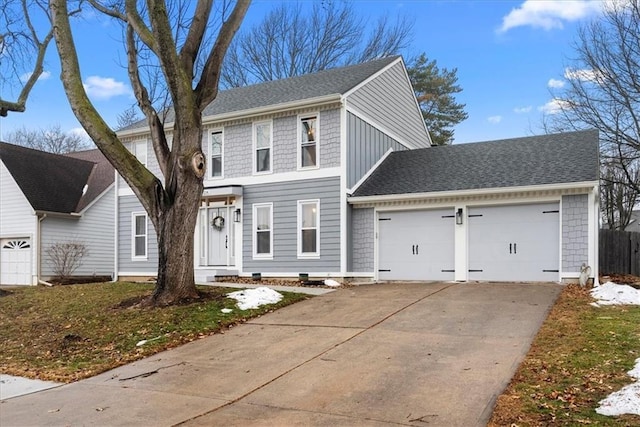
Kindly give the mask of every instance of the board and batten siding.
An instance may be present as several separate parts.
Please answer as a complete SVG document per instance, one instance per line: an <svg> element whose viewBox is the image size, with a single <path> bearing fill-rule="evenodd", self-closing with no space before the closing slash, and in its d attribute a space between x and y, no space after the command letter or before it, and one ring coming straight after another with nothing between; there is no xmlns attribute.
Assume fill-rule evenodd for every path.
<svg viewBox="0 0 640 427"><path fill-rule="evenodd" d="M42 222L41 228L42 250L43 251L41 269L42 277L49 278L56 275L53 264L47 254L47 249L53 244L75 242L84 244L87 250L86 256L82 258L80 267L74 271L73 275L89 276L90 275L113 276L114 270L114 208L115 204L114 195L115 191L113 186L94 203L78 218L46 217Z"/></svg>
<svg viewBox="0 0 640 427"><path fill-rule="evenodd" d="M358 117L350 113L347 113L347 162L348 166L347 171L347 184L350 189L375 165L390 148L396 151L405 150L406 148L398 142L370 124Z"/></svg>
<svg viewBox="0 0 640 427"><path fill-rule="evenodd" d="M347 101L348 105L370 118L378 125L388 130L403 141L418 147L429 147L429 139L420 110L417 105L411 84L409 82L402 64L399 62L348 96Z"/></svg>
<svg viewBox="0 0 640 427"><path fill-rule="evenodd" d="M244 187L243 200L243 272L248 273L260 272L265 273L273 272L282 273L304 273L317 272L336 273L340 271L340 177L254 185ZM297 217L298 201L320 199L320 257L316 259L297 259ZM253 259L253 229L252 206L257 203L273 203L273 259Z"/></svg>
<svg viewBox="0 0 640 427"><path fill-rule="evenodd" d="M147 220L147 256L146 260L132 260L132 212L144 212L144 209L138 200L136 196L120 196L118 203L118 215L119 219L118 224L118 267L120 274L124 273L137 273L154 275L157 273L158 261L158 252L156 234L152 223L150 219Z"/></svg>
<svg viewBox="0 0 640 427"><path fill-rule="evenodd" d="M588 237L589 222L588 207L588 195L584 194L580 195L566 195L562 197L562 270L565 272L580 272L582 263L588 263L588 248L589 244Z"/></svg>

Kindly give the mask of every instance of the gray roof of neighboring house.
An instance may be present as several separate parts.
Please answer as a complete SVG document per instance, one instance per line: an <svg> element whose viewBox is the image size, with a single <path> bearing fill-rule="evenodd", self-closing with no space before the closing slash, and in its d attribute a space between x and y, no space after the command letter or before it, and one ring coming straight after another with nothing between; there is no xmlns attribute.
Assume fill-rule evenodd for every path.
<svg viewBox="0 0 640 427"><path fill-rule="evenodd" d="M12 176L34 210L61 213L78 213L114 182L114 170L103 155L97 149L63 155L54 154L6 143L0 141L0 158ZM88 185L87 192L83 195L84 185Z"/></svg>
<svg viewBox="0 0 640 427"><path fill-rule="evenodd" d="M597 181L599 177L599 139L597 130L581 131L456 145L440 146L422 149L392 152L356 190L352 196L369 196L512 187L590 181Z"/></svg>
<svg viewBox="0 0 640 427"><path fill-rule="evenodd" d="M400 56L391 56L364 63L320 71L315 73L309 74L220 91L215 100L204 109L203 116L211 116L298 101L336 94L341 95L346 93L386 66L397 60ZM129 130L148 126L146 118L118 131ZM166 117L165 122L173 122L173 116L172 112Z"/></svg>

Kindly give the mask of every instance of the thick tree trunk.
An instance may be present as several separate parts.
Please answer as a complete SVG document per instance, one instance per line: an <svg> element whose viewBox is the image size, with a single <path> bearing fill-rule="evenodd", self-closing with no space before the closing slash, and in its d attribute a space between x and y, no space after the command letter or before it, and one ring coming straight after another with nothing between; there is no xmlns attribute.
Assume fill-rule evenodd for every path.
<svg viewBox="0 0 640 427"><path fill-rule="evenodd" d="M185 299L198 298L194 277L194 234L200 200L203 188L202 179L204 172L204 158L200 149L201 141L200 126L193 126L188 131L176 131L173 137L182 138L180 146L185 148L178 154L170 171L173 175L173 179L167 179L165 184L167 199L155 224L158 242L158 273L156 287L150 301L152 305L168 305Z"/></svg>

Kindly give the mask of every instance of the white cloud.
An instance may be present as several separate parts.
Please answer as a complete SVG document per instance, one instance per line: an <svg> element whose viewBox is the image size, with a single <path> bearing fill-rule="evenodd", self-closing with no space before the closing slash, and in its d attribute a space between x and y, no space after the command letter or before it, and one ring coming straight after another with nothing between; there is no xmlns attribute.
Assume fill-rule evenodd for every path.
<svg viewBox="0 0 640 427"><path fill-rule="evenodd" d="M38 81L42 80L46 80L50 78L51 74L49 71L43 71L39 77L38 76ZM33 73L29 72L30 73L25 73L20 76L20 81L25 82L30 78Z"/></svg>
<svg viewBox="0 0 640 427"><path fill-rule="evenodd" d="M540 28L545 30L562 29L565 22L577 21L601 10L604 6L604 2L599 1L579 0L549 0L545 1L535 0L526 0L520 7L512 9L507 15L503 17L502 25L497 30L498 33L503 33L513 28L524 26L529 26L535 28Z"/></svg>
<svg viewBox="0 0 640 427"><path fill-rule="evenodd" d="M570 104L568 101L557 98L554 98L542 106L538 107L538 110L546 114L556 114L560 112L564 109L570 108Z"/></svg>
<svg viewBox="0 0 640 427"><path fill-rule="evenodd" d="M552 78L548 81L548 83L547 84L549 88L554 88L556 89L564 87L565 83L565 81Z"/></svg>
<svg viewBox="0 0 640 427"><path fill-rule="evenodd" d="M514 112L518 114L523 114L528 113L532 111L532 106L526 106L524 107L518 107L514 108Z"/></svg>
<svg viewBox="0 0 640 427"><path fill-rule="evenodd" d="M564 77L570 80L596 81L597 76L595 71L588 69L579 69L575 70L575 69L566 68L565 70Z"/></svg>
<svg viewBox="0 0 640 427"><path fill-rule="evenodd" d="M131 92L128 86L122 82L119 82L114 79L109 77L89 76L85 81L83 85L88 95L97 99L101 99L105 100L117 96L130 94Z"/></svg>
<svg viewBox="0 0 640 427"><path fill-rule="evenodd" d="M497 124L501 122L502 118L502 116L498 115L494 115L496 116L491 116L487 118L487 122L488 121L493 124Z"/></svg>

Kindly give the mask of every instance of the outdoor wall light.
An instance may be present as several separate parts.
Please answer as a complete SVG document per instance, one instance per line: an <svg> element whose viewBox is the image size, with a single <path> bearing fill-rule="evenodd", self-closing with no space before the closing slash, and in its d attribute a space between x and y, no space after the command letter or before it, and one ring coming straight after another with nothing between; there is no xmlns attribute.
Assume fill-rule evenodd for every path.
<svg viewBox="0 0 640 427"><path fill-rule="evenodd" d="M234 222L237 223L241 222L241 208L240 210L239 208L234 211Z"/></svg>
<svg viewBox="0 0 640 427"><path fill-rule="evenodd" d="M462 208L458 208L455 215L455 220L457 225L459 225L463 224L463 210Z"/></svg>

